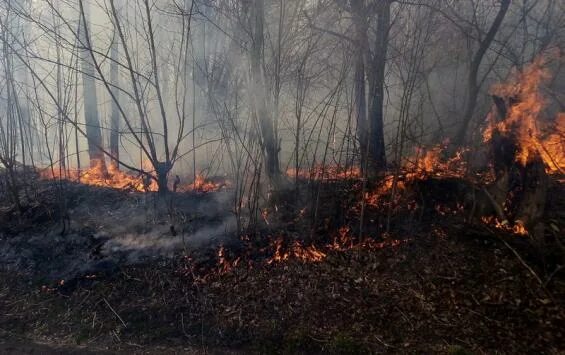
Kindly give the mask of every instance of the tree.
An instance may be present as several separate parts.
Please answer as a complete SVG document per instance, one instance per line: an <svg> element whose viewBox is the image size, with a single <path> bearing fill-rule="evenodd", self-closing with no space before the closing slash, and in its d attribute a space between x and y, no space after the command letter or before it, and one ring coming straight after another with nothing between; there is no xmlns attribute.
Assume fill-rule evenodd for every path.
<svg viewBox="0 0 565 355"><path fill-rule="evenodd" d="M374 173L386 167L386 156L384 134L384 109L385 71L387 60L387 52L389 43L390 14L392 1L388 0L383 0L377 6L376 12L377 21L376 36L371 68L370 73L370 89L369 93L370 101L369 119L370 125L369 161L370 171Z"/></svg>
<svg viewBox="0 0 565 355"><path fill-rule="evenodd" d="M110 163L115 169L119 169L119 164L117 163L120 159L119 150L120 111L118 106L120 94L118 89L120 85L119 77L118 54L119 52L117 39L118 35L116 30L114 30L114 34L111 46L110 53L111 62L110 69L110 82L111 82L114 99L111 104L111 116L110 139L110 154L112 155L112 159Z"/></svg>
<svg viewBox="0 0 565 355"><path fill-rule="evenodd" d="M478 49L474 54L469 66L467 88L467 96L465 108L460 127L455 137L455 144L464 144L465 137L467 133L469 125L472 120L480 90L481 84L478 78L479 70L484 57L495 37L505 17L512 0L501 0L500 6L496 16L484 38L479 37Z"/></svg>
<svg viewBox="0 0 565 355"><path fill-rule="evenodd" d="M340 5L352 13L354 26L354 82L358 137L361 151L361 166L368 169L367 173L372 176L386 167L386 157L384 133L384 91L390 21L390 10L393 1L389 0L367 3L363 0L350 0L347 7L339 0ZM369 43L369 25L374 15L377 25L373 51ZM366 90L367 85L369 89L369 98L367 101Z"/></svg>
<svg viewBox="0 0 565 355"><path fill-rule="evenodd" d="M276 186L279 182L280 176L279 153L280 149L274 126L275 124L273 116L268 107L268 98L265 74L263 65L264 59L264 32L265 10L264 0L253 0L252 5L247 9L249 12L249 22L251 30L251 47L249 52L250 72L250 93L253 113L258 121L261 138L261 143L263 150L266 173L270 181Z"/></svg>
<svg viewBox="0 0 565 355"><path fill-rule="evenodd" d="M81 56L81 60L84 100L84 110L86 130L86 136L88 143L88 149L91 167L99 167L104 173L106 168L103 147L99 116L98 115L98 105L95 79L95 70L91 55L92 49L92 45L89 33L89 26L87 12L83 4L83 1L79 1L80 8L79 33L80 42L82 47Z"/></svg>

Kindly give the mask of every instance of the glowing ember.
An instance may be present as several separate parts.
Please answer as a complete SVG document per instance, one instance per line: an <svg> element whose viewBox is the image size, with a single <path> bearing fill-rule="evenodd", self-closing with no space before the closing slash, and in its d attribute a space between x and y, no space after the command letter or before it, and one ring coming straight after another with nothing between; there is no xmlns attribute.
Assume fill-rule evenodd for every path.
<svg viewBox="0 0 565 355"><path fill-rule="evenodd" d="M240 259L239 257L234 260L235 261L229 261L226 257L225 253L226 254L224 246L220 246L220 248L218 251L218 259L219 273L222 274L226 273L230 271L236 267L239 263Z"/></svg>
<svg viewBox="0 0 565 355"><path fill-rule="evenodd" d="M523 224L519 220L512 224L507 220L501 221L497 218L493 217L482 217L481 219L484 223L492 226L500 230L510 233L523 236L527 236L529 234L527 230Z"/></svg>

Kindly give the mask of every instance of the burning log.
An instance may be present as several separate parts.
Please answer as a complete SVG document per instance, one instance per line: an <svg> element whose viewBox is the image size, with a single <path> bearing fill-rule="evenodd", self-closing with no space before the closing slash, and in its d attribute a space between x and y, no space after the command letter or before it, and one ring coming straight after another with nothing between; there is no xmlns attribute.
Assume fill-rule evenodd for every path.
<svg viewBox="0 0 565 355"><path fill-rule="evenodd" d="M548 75L547 71L543 69L543 60L539 59L521 72L516 72L508 84L500 84L493 88L494 109L489 115L489 122L484 134L484 141L490 144L490 148L495 181L486 191L503 224L513 223L514 229L526 233L527 229L538 240L543 234L543 225L540 220L544 212L549 182L548 173L558 169L559 165L543 147L544 141L539 120L545 106L539 88ZM557 160L562 153L556 152Z"/></svg>

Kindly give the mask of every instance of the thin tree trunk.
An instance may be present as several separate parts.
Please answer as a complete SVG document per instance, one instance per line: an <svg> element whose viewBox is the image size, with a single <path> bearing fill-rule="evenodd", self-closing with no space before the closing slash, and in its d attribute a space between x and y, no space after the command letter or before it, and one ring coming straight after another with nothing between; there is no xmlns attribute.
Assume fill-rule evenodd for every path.
<svg viewBox="0 0 565 355"><path fill-rule="evenodd" d="M119 90L117 89L119 86L118 55L119 55L118 42L119 37L116 31L115 31L110 53L111 57L110 80L113 86L112 90L115 100L112 99L110 143L110 152L113 158L110 163L115 169L119 169L119 148L120 112L116 100L119 100Z"/></svg>
<svg viewBox="0 0 565 355"><path fill-rule="evenodd" d="M369 125L367 119L366 73L365 61L367 57L368 39L367 34L368 28L365 8L362 0L352 0L351 4L352 12L354 19L355 32L354 69L354 111L356 118L357 138L359 143L360 153L360 165L363 170L367 164L367 145L369 133Z"/></svg>
<svg viewBox="0 0 565 355"><path fill-rule="evenodd" d="M91 42L89 36L88 24L87 20L88 16L81 0L80 2L81 16L80 45L83 47L81 53L81 64L83 73L84 107L85 120L89 155L91 168L100 167L103 173L106 173L106 168L104 156L102 149L102 139L97 104L96 86L94 80L95 71L89 51L91 50Z"/></svg>
<svg viewBox="0 0 565 355"><path fill-rule="evenodd" d="M456 135L454 143L460 145L464 144L466 134L474 113L480 89L480 84L478 80L478 74L481 63L487 51L495 37L500 27L512 0L502 0L498 13L484 39L480 42L479 47L470 64L468 82L468 94L464 113L461 125Z"/></svg>
<svg viewBox="0 0 565 355"><path fill-rule="evenodd" d="M251 68L252 99L255 113L258 119L262 141L264 159L267 175L271 183L277 185L280 178L279 153L279 148L277 139L274 128L273 118L268 109L265 80L263 67L264 43L264 0L255 0L250 10L250 22L253 36L250 56Z"/></svg>
<svg viewBox="0 0 565 355"><path fill-rule="evenodd" d="M384 135L384 93L386 58L389 38L390 14L391 0L382 2L378 7L377 14L377 29L375 46L370 81L370 94L369 129L370 135L368 151L369 151L369 170L372 176L386 167L386 157Z"/></svg>

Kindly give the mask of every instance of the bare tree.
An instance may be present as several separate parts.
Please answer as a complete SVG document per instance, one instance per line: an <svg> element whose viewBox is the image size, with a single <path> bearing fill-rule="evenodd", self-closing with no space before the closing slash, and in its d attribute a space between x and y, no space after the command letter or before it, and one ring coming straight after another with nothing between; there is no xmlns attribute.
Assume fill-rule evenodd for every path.
<svg viewBox="0 0 565 355"><path fill-rule="evenodd" d="M463 144L466 136L469 125L472 120L480 90L481 84L482 84L479 80L479 70L484 57L495 37L505 17L512 0L501 0L498 12L487 33L483 36L479 33L478 40L478 49L473 55L469 67L467 87L467 96L465 110L462 119L461 125L455 137L455 142L459 144Z"/></svg>
<svg viewBox="0 0 565 355"><path fill-rule="evenodd" d="M261 143L264 153L265 167L268 177L272 183L276 185L279 183L280 175L279 153L280 149L278 139L275 133L275 125L273 116L269 109L266 81L264 67L264 44L265 0L254 0L247 9L249 12L249 23L251 31L251 47L249 52L251 89L250 95L253 109L253 113L258 121L261 138Z"/></svg>
<svg viewBox="0 0 565 355"><path fill-rule="evenodd" d="M104 173L106 168L104 151L102 149L103 145L98 112L98 105L95 79L94 81L95 70L91 55L92 49L92 44L90 36L89 25L87 10L83 5L83 1L79 1L80 9L80 25L79 32L81 45L83 46L81 53L81 61L83 85L84 103L84 110L86 130L86 135L88 143L88 149L91 167L100 167Z"/></svg>
<svg viewBox="0 0 565 355"><path fill-rule="evenodd" d="M111 81L114 100L112 100L111 107L110 150L112 157L111 164L115 169L119 169L119 164L117 163L120 159L119 148L119 142L120 118L121 114L118 106L120 95L118 88L120 87L119 72L118 59L119 61L118 35L115 29L111 45L110 54L111 61L110 68L110 83Z"/></svg>

